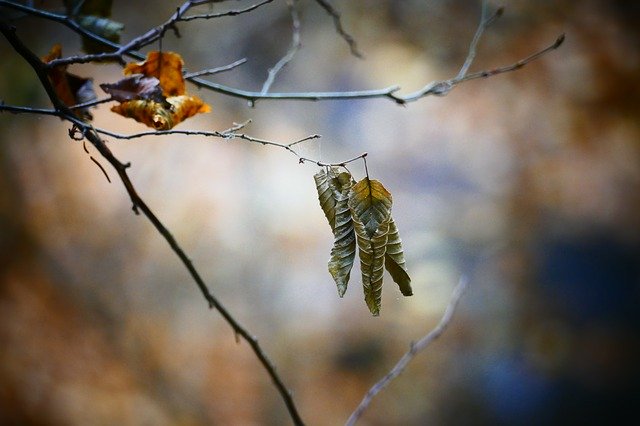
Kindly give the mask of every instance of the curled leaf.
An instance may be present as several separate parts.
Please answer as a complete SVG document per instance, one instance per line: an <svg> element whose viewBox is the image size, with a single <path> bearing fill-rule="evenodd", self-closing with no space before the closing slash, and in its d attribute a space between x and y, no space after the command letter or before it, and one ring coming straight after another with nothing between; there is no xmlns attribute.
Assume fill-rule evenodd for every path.
<svg viewBox="0 0 640 426"><path fill-rule="evenodd" d="M61 66L56 66L47 70L48 77L53 87L56 94L65 105L70 106L92 101L96 99L92 80L66 72L67 66L62 64ZM62 57L62 48L60 44L55 44L47 55L41 59L46 63ZM87 107L76 110L76 115L80 118L86 120L91 120L92 116Z"/></svg>
<svg viewBox="0 0 640 426"><path fill-rule="evenodd" d="M164 96L168 97L173 96L177 96L185 94L185 84L182 72L183 60L179 54L172 52L166 52L152 51L148 53L145 61L140 63L128 63L124 69L124 75L139 74L149 77L154 77L159 79Z"/></svg>
<svg viewBox="0 0 640 426"><path fill-rule="evenodd" d="M411 279L408 274L400 237L394 221L392 217L389 222L389 227L388 238L385 257L385 267L390 274L392 278L398 285L401 292L404 296L410 296L413 294L411 286Z"/></svg>
<svg viewBox="0 0 640 426"><path fill-rule="evenodd" d="M152 100L158 102L164 102L164 98L162 94L162 90L159 85L159 80L154 77L146 77L140 74L136 74L124 78L115 83L108 83L100 84L100 87L115 100L120 102L124 102L132 100Z"/></svg>
<svg viewBox="0 0 640 426"><path fill-rule="evenodd" d="M332 230L335 228L335 210L339 193L339 186L337 182L337 168L332 167L327 170L322 169L314 175L319 202Z"/></svg>
<svg viewBox="0 0 640 426"><path fill-rule="evenodd" d="M351 212L358 245L365 301L369 309L374 316L379 315L381 300L384 265L391 216L392 196L379 181L371 180L366 177L351 188L348 204Z"/></svg>
<svg viewBox="0 0 640 426"><path fill-rule="evenodd" d="M320 204L334 234L334 244L331 251L331 256L327 267L337 286L339 296L343 297L346 291L355 257L355 234L350 209L348 205L349 192L354 183L353 179L348 172L339 173L337 168L323 169L314 176Z"/></svg>
<svg viewBox="0 0 640 426"><path fill-rule="evenodd" d="M147 100L131 100L112 107L110 110L125 117L134 119L158 130L168 130L172 128L180 122L198 113L210 111L210 107L197 97L184 95L166 98L169 108L163 103Z"/></svg>

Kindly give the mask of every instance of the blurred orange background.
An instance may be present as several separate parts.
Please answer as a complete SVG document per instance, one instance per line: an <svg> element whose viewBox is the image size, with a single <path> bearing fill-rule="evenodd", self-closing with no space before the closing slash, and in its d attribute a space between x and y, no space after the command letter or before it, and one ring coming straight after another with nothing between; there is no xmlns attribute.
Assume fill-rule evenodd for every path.
<svg viewBox="0 0 640 426"><path fill-rule="evenodd" d="M405 299L386 275L380 318L371 317L363 301L358 269L354 270L347 294L341 300L326 267L333 238L319 206L312 176L318 169L281 149L247 142L175 135L124 141L107 138L109 146L122 162L131 162L130 175L139 192L182 245L214 293L259 340L275 364L309 425L343 424L369 387L385 374L410 345L436 325L461 275L471 281L449 329L372 402L360 425L479 424L570 424L628 414L639 401L640 197L640 6L630 1L507 1L505 13L484 35L472 71L510 64L553 42L561 32L568 36L563 47L516 72L465 83L443 98L428 97L403 108L385 99L316 102L260 101L252 108L243 100L189 87L214 109L179 125L179 129L223 130L250 118L247 134L284 143L318 132L323 138L300 145L302 155L335 163L368 151L368 172L393 192L393 214L401 234L415 295ZM198 424L278 425L290 422L284 404L246 343L237 344L231 329L207 303L169 247L143 216L136 216L116 174L101 160L114 183L109 184L78 142L68 139L68 124L52 117L1 113L0 126L0 424ZM272 92L356 90L400 85L406 94L431 81L453 77L463 63L480 14L480 1L333 1L366 58L355 59L335 31L330 17L312 1L300 1L303 49L276 79ZM246 56L248 63L210 80L241 89L260 90L268 71L288 49L291 27L285 1L278 1L241 16L179 24L181 39L168 32L162 48L180 52L189 71L221 66ZM31 70L3 38L0 43L0 97L6 104L48 107L45 94ZM31 17L16 20L17 34L41 57L58 41L66 55L79 53L81 39L62 26ZM125 23L124 42L168 19L177 2L114 2L112 19ZM124 134L147 130L143 125L116 115L105 104L94 110L94 125ZM121 79L121 66L88 64L69 67L72 73L93 78L96 85ZM36 6L60 11L58 2L35 2ZM228 2L213 9L237 8L252 2ZM365 172L358 162L349 169L360 179Z"/></svg>

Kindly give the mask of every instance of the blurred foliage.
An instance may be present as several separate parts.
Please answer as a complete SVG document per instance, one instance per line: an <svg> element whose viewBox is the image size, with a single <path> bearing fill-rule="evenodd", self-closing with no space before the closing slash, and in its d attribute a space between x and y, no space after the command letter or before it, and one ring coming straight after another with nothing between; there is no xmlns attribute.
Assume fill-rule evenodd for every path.
<svg viewBox="0 0 640 426"><path fill-rule="evenodd" d="M339 161L367 150L369 168L394 194L394 219L401 229L414 297L383 297L381 317L371 318L355 290L339 299L326 269L326 251L332 246L310 177L315 171L277 150L239 142L200 140L174 136L109 144L120 158L132 162L131 173L142 194L174 233L214 291L264 344L310 424L340 424L368 390L414 341L436 323L460 274L468 274L472 283L449 330L374 401L362 424L554 424L606 422L629 413L638 401L640 194L639 7L633 2L514 0L482 40L475 69L511 63L567 32L567 41L560 50L518 72L462 85L445 98L430 98L402 109L385 100L322 103L264 102L250 110L244 102L203 91L201 97L215 106L215 113L191 118L193 129L222 129L252 117L251 134L284 141L319 132L323 140L304 149L326 161ZM132 214L124 189L108 182L57 118L0 114L0 356L0 422L4 424L285 424L288 420L282 403L246 345L236 345L232 332L206 305L187 275L149 224ZM311 2L301 2L304 48L273 86L273 90L355 89L400 84L408 92L431 80L453 76L463 61L478 18L479 4L465 1L387 1L334 2L365 55L363 62L352 57L324 12ZM182 39L167 35L162 48L180 51L193 70L223 65L246 56L248 63L214 80L247 90L260 88L271 66L286 52L291 29L285 3L276 3L256 14L180 26ZM46 106L46 97L28 68L0 39L0 96L8 104ZM80 49L80 38L59 26L24 16L17 23L19 35L41 57L58 41L68 54ZM139 28L152 28L171 14L176 3L160 1L152 9L144 2L114 2L111 17L125 25L121 38L128 41ZM122 69L114 64L72 66L70 70L99 82L119 80ZM102 106L94 110L96 124L120 133L139 130Z"/></svg>

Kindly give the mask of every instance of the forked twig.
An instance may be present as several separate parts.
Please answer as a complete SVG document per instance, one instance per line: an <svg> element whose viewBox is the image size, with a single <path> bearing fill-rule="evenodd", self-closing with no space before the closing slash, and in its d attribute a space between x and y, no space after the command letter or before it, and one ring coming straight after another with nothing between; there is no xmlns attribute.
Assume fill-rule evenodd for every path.
<svg viewBox="0 0 640 426"><path fill-rule="evenodd" d="M346 423L347 426L353 426L363 414L370 404L373 398L403 372L406 367L415 356L426 348L441 335L448 327L459 302L468 285L468 280L466 276L462 276L453 291L451 298L439 323L427 334L416 342L411 343L409 350L405 353L391 370L385 376L369 389L360 403L350 416Z"/></svg>
<svg viewBox="0 0 640 426"><path fill-rule="evenodd" d="M295 55L301 47L300 24L299 14L297 8L297 0L287 0L287 4L292 22L292 38L290 46L287 52L268 72L268 76L262 87L261 94L266 94L269 90L274 81L277 74L288 64L292 61Z"/></svg>

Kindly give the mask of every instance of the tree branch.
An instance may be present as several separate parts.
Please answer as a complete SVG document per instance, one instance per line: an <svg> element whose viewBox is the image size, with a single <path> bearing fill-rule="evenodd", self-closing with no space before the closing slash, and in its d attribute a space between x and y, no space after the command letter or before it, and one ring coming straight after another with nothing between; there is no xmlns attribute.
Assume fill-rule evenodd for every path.
<svg viewBox="0 0 640 426"><path fill-rule="evenodd" d="M117 159L93 127L77 118L70 109L62 103L56 94L46 74L46 65L37 58L22 42L15 33L15 29L0 21L0 31L14 48L29 64L36 74L55 108L55 114L47 113L51 115L56 115L72 123L85 138L91 142L98 151L111 165L115 169L127 192L133 204L133 210L137 215L141 211L153 225L166 241L188 271L204 296L210 308L215 308L236 333L248 343L270 377L285 403L294 424L299 425L303 424L290 392L276 371L275 366L263 350L256 337L241 325L224 306L210 291L195 267L184 251L173 236L139 195L127 173L130 163L123 163ZM33 111L19 111L23 112L35 112Z"/></svg>
<svg viewBox="0 0 640 426"><path fill-rule="evenodd" d="M391 100L400 105L415 101L427 96L445 96L458 84L478 78L486 78L506 72L515 71L560 46L564 39L564 34L559 36L553 44L529 56L510 65L465 75L475 56L475 49L484 29L502 14L501 8L487 20L482 17L481 22L472 42L464 64L456 77L451 79L431 82L418 91L402 96L395 94L401 88L396 85L379 89L336 92L300 92L266 93L242 90L211 82L198 77L190 76L187 80L200 88L205 88L229 96L246 100L252 105L259 100L323 101L330 100L346 100L379 98ZM52 66L63 64L97 61L107 59L119 59L122 63L122 56L126 55L142 61L145 57L133 49L139 44L146 45L160 37L181 15L180 11L190 3L186 2L166 23L154 29L122 46L100 37L86 30L66 16L43 11L9 1L0 0L0 6L5 6L63 24L79 34L117 50L117 52L66 58L52 61L47 65ZM315 0L320 4L329 4L324 0Z"/></svg>
<svg viewBox="0 0 640 426"><path fill-rule="evenodd" d="M466 276L462 276L460 279L453 292L451 298L439 323L426 335L416 342L412 342L409 349L400 359L393 368L366 393L363 399L351 415L346 423L347 426L353 426L363 414L370 404L373 398L403 372L406 367L415 356L426 348L441 335L448 327L452 319L455 310L468 284L468 280Z"/></svg>

